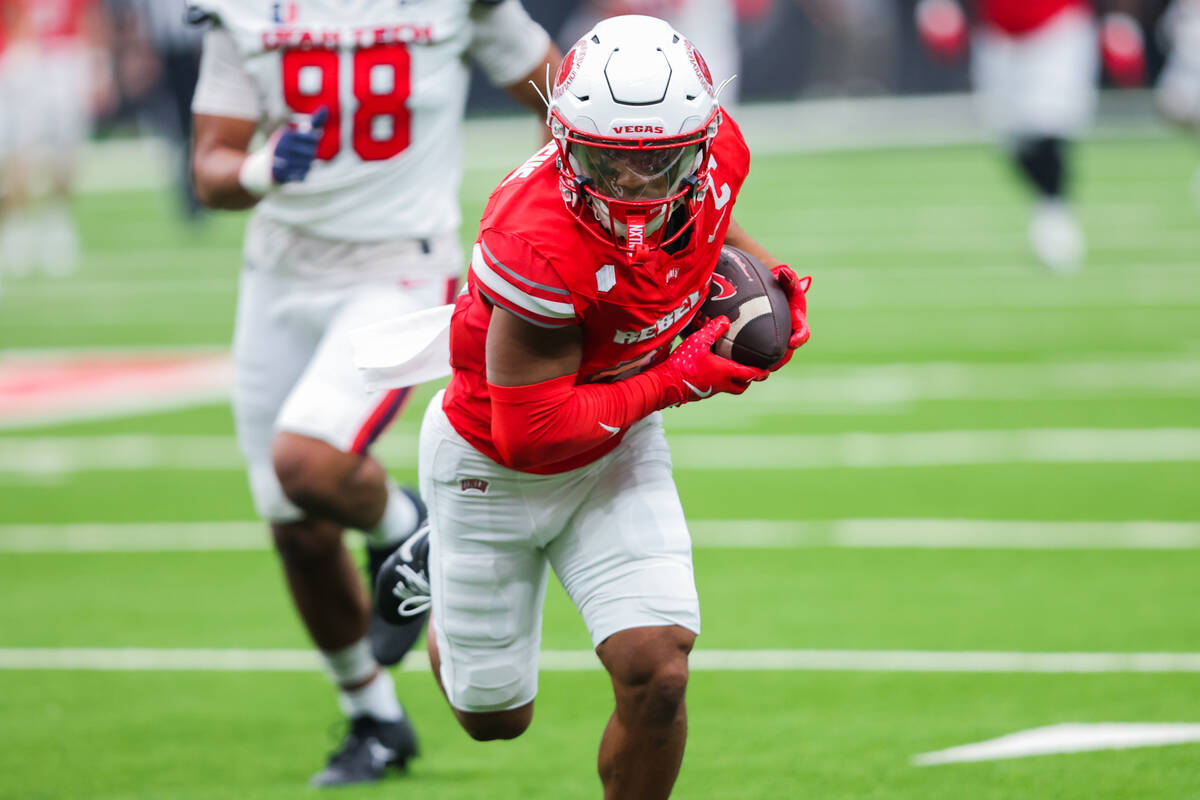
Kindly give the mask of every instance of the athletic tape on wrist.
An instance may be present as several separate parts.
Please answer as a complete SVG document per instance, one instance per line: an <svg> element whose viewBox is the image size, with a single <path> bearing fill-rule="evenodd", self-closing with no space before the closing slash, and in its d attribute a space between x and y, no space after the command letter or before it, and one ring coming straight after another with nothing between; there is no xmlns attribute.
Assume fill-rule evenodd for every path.
<svg viewBox="0 0 1200 800"><path fill-rule="evenodd" d="M263 197L274 185L272 173L273 161L273 153L275 144L273 141L258 150L246 156L239 170L238 177L239 183L247 192L256 197Z"/></svg>

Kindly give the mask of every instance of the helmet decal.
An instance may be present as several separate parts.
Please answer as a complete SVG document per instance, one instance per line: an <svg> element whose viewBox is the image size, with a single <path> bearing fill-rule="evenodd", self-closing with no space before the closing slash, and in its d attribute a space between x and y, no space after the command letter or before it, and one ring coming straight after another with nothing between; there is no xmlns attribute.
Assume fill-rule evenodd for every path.
<svg viewBox="0 0 1200 800"><path fill-rule="evenodd" d="M587 39L579 41L563 58L557 72L553 89L553 97L558 99L575 78L578 72L579 65L586 55L587 45Z"/></svg>
<svg viewBox="0 0 1200 800"><path fill-rule="evenodd" d="M690 41L685 39L692 64L697 77L700 81L703 87L710 93L714 91L714 81L710 70L705 60L700 52L694 47Z"/></svg>

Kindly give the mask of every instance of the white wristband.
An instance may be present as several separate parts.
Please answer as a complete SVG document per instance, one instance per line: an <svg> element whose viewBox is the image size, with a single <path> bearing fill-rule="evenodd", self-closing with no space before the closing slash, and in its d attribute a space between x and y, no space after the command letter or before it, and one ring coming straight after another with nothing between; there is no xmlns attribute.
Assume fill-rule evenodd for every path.
<svg viewBox="0 0 1200 800"><path fill-rule="evenodd" d="M272 140L258 150L246 156L239 170L238 177L239 183L247 192L255 197L260 198L267 194L275 185L272 172L275 141Z"/></svg>

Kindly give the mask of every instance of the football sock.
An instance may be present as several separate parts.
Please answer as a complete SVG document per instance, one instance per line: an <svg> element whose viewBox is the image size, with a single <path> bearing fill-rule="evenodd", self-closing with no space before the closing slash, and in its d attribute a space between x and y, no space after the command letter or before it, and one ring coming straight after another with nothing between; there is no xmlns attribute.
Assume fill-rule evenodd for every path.
<svg viewBox="0 0 1200 800"><path fill-rule="evenodd" d="M419 511L413 502L393 481L388 480L388 498L382 517L373 530L366 532L366 540L369 547L379 548L391 545L402 540L412 533L416 527L419 517Z"/></svg>
<svg viewBox="0 0 1200 800"><path fill-rule="evenodd" d="M1018 164L1022 172L1045 199L1062 199L1066 178L1065 155L1067 144L1065 140L1052 137L1027 138L1018 143L1015 155Z"/></svg>
<svg viewBox="0 0 1200 800"><path fill-rule="evenodd" d="M334 683L340 687L357 686L364 683L380 668L373 655L368 637L364 638L345 648L334 651L320 651L327 670Z"/></svg>
<svg viewBox="0 0 1200 800"><path fill-rule="evenodd" d="M374 678L364 686L354 690L342 690L339 694L339 704L346 716L351 718L367 715L382 721L396 721L404 716L404 711L396 696L392 676L381 668Z"/></svg>

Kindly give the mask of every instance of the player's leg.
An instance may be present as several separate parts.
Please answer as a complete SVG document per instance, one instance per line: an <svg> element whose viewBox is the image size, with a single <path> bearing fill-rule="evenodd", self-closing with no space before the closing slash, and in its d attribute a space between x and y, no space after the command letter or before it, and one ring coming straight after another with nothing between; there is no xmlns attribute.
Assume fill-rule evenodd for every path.
<svg viewBox="0 0 1200 800"><path fill-rule="evenodd" d="M616 705L602 739L598 764L607 799L638 800L667 797L678 773L686 739L687 656L700 629L699 608L692 569L690 538L671 471L670 457L658 414L636 425L616 450L595 464L590 485L578 489L583 498L567 531L546 548L553 568L584 617L597 652L611 677Z"/></svg>
<svg viewBox="0 0 1200 800"><path fill-rule="evenodd" d="M18 276L28 273L33 268L38 238L31 217L31 185L36 143L42 124L44 104L32 88L36 83L38 58L28 45L7 48L0 60L0 272Z"/></svg>
<svg viewBox="0 0 1200 800"><path fill-rule="evenodd" d="M425 514L425 506L414 491L399 488L367 450L406 405L411 389L370 393L354 365L349 333L360 326L446 301L451 287L446 279L429 279L400 287L393 282L364 285L344 291L312 359L275 421L276 433L272 447L275 472L286 497L310 517L324 519L362 531L367 535L369 575L372 579L385 558L417 529ZM421 626L396 627L373 619L370 632L377 659L386 664L397 663L415 642Z"/></svg>
<svg viewBox="0 0 1200 800"><path fill-rule="evenodd" d="M1084 235L1069 204L1069 164L1072 141L1089 124L1096 101L1097 60L1093 19L1086 13L1072 11L1061 14L1042 29L1017 38L990 31L978 33L973 51L972 72L984 124L1004 143L1017 170L1036 197L1029 229L1029 243L1040 261L1055 272L1072 273L1081 267L1085 249Z"/></svg>
<svg viewBox="0 0 1200 800"><path fill-rule="evenodd" d="M1075 272L1082 266L1085 250L1084 234L1069 204L1070 184L1069 164L1073 143L1091 123L1096 105L1099 67L1094 19L1082 12L1062 13L1044 29L1034 34L1023 57L1029 60L1023 126L1018 130L1022 168L1040 196L1030 226L1031 245L1041 261L1057 273Z"/></svg>
<svg viewBox="0 0 1200 800"><path fill-rule="evenodd" d="M39 143L45 175L46 187L36 212L41 267L49 274L61 276L74 272L78 267L80 256L79 237L71 209L79 153L90 128L91 90L86 53L81 48L71 47L45 59L47 78L45 103L48 107L48 128Z"/></svg>
<svg viewBox="0 0 1200 800"><path fill-rule="evenodd" d="M524 732L532 721L544 595L549 568L537 540L539 519L553 529L557 520L529 498L531 482L552 493L558 481L508 470L478 452L453 429L443 411L440 392L430 403L423 421L420 444L420 488L428 503L431 529L428 565L433 610L427 642L433 672L461 727L476 740L512 739Z"/></svg>
<svg viewBox="0 0 1200 800"><path fill-rule="evenodd" d="M611 636L597 648L597 653L611 677L616 705L603 734L598 759L598 769L607 800L655 800L668 797L679 773L687 737L687 721L685 696L688 679L688 656L695 641L695 634L679 625L625 630Z"/></svg>
<svg viewBox="0 0 1200 800"><path fill-rule="evenodd" d="M376 662L366 635L369 615L366 597L351 557L343 545L341 526L327 520L310 518L286 497L274 472L271 450L275 418L317 346L316 322L305 317L306 305L314 303L306 287L265 270L252 268L243 271L234 344L235 375L234 411L239 443L247 462L252 495L259 514L269 522L291 597L338 690L338 700L351 725L347 743L318 777L320 784L378 777L385 765L369 760L378 754L396 753L385 760L401 761L416 750L415 740L395 695L392 679ZM288 307L290 314L279 314L279 307Z"/></svg>

